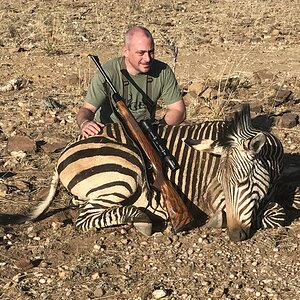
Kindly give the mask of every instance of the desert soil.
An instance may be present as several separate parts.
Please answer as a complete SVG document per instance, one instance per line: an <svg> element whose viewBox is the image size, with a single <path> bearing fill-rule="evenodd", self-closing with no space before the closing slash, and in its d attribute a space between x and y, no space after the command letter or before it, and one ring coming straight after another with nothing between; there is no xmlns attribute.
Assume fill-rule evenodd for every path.
<svg viewBox="0 0 300 300"><path fill-rule="evenodd" d="M120 53L123 33L130 24L141 24L152 30L156 43L156 57L167 62L171 65L184 92L188 113L187 122L228 117L244 101L251 103L253 117L273 113L276 117L272 130L281 139L286 153L285 172L300 170L300 139L299 135L300 95L300 1L247 0L157 1L118 1L64 0L60 1L8 0L0 3L0 86L0 144L0 194L1 212L19 212L24 208L36 203L49 183L61 147L74 140L78 133L74 118L95 68L87 54L97 54L102 62ZM231 242L225 230L210 229L203 227L175 235L169 227L163 232L148 237L142 236L133 229L108 229L97 232L77 232L73 226L77 211L64 211L50 216L38 222L15 226L0 227L0 299L133 299L255 299L300 299L300 219L294 219L288 227L257 232L251 239L238 243ZM37 148L21 152L22 145L15 145L17 151L8 151L8 140L25 135ZM63 208L71 197L61 188L53 208Z"/></svg>

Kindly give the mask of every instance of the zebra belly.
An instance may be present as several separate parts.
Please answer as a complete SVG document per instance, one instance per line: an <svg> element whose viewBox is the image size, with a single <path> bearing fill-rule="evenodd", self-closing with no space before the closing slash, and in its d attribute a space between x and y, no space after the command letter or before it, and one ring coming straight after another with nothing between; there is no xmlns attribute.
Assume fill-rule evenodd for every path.
<svg viewBox="0 0 300 300"><path fill-rule="evenodd" d="M89 143L89 139L85 140L85 143L76 143L64 152L58 161L57 168L61 182L72 194L82 200L98 199L104 196L111 202L119 202L133 195L136 191L143 183L143 166L140 158L136 150L125 145L113 142L110 139L103 143L96 142L91 138Z"/></svg>

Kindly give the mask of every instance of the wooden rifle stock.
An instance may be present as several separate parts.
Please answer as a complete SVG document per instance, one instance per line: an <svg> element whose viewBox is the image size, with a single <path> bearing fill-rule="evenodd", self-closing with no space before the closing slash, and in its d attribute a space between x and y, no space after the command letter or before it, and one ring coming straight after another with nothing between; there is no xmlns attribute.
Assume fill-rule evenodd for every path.
<svg viewBox="0 0 300 300"><path fill-rule="evenodd" d="M192 222L192 218L185 204L176 190L173 185L164 175L161 159L156 151L142 130L132 114L127 107L121 96L118 93L107 76L99 61L97 56L89 55L94 62L99 70L100 71L111 88L113 93L113 98L119 113L122 117L122 121L126 126L135 142L140 146L147 157L152 166L154 175L154 181L153 185L157 190L161 192L171 223L175 232L183 230Z"/></svg>

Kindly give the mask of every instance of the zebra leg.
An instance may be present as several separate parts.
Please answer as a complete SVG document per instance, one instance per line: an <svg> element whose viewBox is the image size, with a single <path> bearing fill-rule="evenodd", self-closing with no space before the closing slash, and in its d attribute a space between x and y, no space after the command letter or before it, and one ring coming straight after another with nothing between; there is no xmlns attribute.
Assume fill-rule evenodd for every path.
<svg viewBox="0 0 300 300"><path fill-rule="evenodd" d="M144 235L149 236L152 234L152 223L150 219L147 214L143 212L138 208L134 206L121 206L104 209L93 203L88 203L83 209L78 218L76 222L76 227L85 231L90 229L95 228L99 229L108 227L128 224L132 224L136 229Z"/></svg>
<svg viewBox="0 0 300 300"><path fill-rule="evenodd" d="M205 202L205 206L203 203L204 210L210 217L206 223L206 227L213 228L226 228L227 226L225 207L225 200L222 187L221 186L219 182L215 179L210 184L204 196Z"/></svg>
<svg viewBox="0 0 300 300"><path fill-rule="evenodd" d="M71 198L68 204L68 207L72 209L77 209L79 206L79 208L83 207L86 203L86 200L82 200L75 196Z"/></svg>
<svg viewBox="0 0 300 300"><path fill-rule="evenodd" d="M263 210L262 215L258 217L258 221L261 221L261 225L256 228L260 228L259 227L263 229L271 228L282 227L286 225L286 214L285 210L282 206L275 202L269 202L265 210Z"/></svg>

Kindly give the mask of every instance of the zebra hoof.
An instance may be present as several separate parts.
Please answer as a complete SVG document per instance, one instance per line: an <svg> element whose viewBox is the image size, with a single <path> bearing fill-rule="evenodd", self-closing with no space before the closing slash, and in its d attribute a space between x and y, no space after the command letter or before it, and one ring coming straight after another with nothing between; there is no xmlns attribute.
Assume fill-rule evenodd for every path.
<svg viewBox="0 0 300 300"><path fill-rule="evenodd" d="M150 236L152 233L152 223L136 222L137 223L133 223L133 226L141 233L146 236Z"/></svg>
<svg viewBox="0 0 300 300"><path fill-rule="evenodd" d="M210 218L206 224L206 227L211 228L226 228L226 215L224 211L218 211Z"/></svg>

